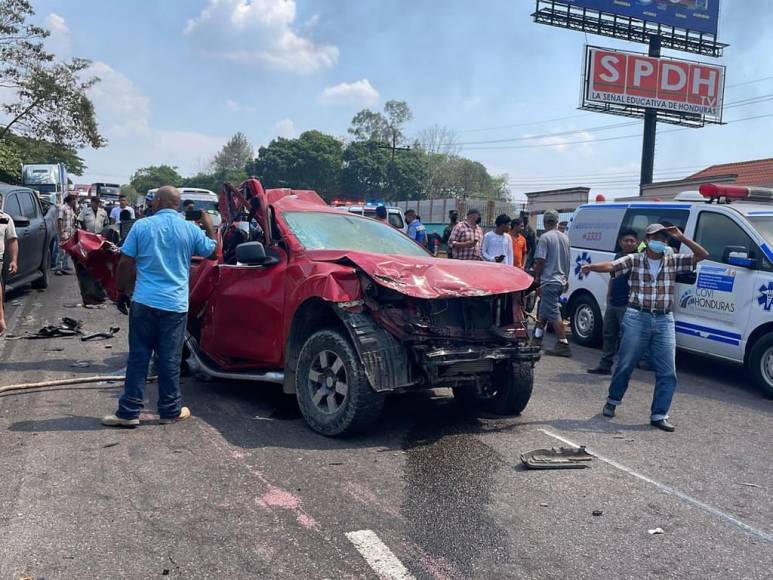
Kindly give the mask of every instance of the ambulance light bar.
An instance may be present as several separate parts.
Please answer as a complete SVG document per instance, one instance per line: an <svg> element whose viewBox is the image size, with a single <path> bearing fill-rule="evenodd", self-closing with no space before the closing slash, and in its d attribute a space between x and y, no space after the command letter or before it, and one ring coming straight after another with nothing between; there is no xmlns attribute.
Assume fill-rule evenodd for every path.
<svg viewBox="0 0 773 580"><path fill-rule="evenodd" d="M708 184L704 184L699 187L700 192L703 197L707 198L709 202L718 201L723 197L728 203L732 200L738 200L759 201L768 202L773 201L773 189L758 187L749 187L733 185Z"/></svg>

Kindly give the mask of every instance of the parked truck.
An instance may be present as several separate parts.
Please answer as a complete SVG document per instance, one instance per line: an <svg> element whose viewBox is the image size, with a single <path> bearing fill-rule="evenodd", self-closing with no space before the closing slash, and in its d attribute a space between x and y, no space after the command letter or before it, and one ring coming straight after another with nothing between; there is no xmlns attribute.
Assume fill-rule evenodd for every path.
<svg viewBox="0 0 773 580"><path fill-rule="evenodd" d="M31 164L22 166L22 185L39 192L41 198L53 205L57 205L61 204L68 191L68 176L66 168L62 162L57 164Z"/></svg>

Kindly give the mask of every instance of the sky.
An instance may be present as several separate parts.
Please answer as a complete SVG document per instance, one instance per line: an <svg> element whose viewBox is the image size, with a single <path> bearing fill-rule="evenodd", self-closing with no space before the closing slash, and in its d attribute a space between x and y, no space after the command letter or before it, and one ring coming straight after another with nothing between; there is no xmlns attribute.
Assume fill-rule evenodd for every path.
<svg viewBox="0 0 773 580"><path fill-rule="evenodd" d="M77 183L102 181L126 183L136 169L152 164L171 163L185 176L205 169L216 151L237 131L245 133L256 149L277 137L294 137L306 130L315 129L344 138L354 113L366 107L378 110L390 99L407 101L415 116L406 128L410 137L435 124L454 130L463 155L483 163L494 174L508 174L512 196L521 199L523 192L584 185L610 198L638 193L642 122L578 109L585 44L644 52L646 46L535 24L531 18L535 0L265 0L33 0L37 20L52 31L47 46L61 58L76 56L92 60L92 72L102 80L91 91L100 127L109 144L103 149L81 151L89 170ZM773 52L766 38L773 27L773 0L724 1L718 39L730 45L721 60L664 50L664 55L727 65L726 125L678 130L660 123L655 165L655 179L679 179L712 164L773 157Z"/></svg>

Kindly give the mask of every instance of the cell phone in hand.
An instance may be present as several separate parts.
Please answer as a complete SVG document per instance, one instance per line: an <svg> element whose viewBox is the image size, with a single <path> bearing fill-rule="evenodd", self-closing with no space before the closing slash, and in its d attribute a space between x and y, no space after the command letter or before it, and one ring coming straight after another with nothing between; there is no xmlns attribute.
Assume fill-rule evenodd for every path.
<svg viewBox="0 0 773 580"><path fill-rule="evenodd" d="M499 256L495 257L495 261L499 263L503 262L505 258L504 254Z"/></svg>
<svg viewBox="0 0 773 580"><path fill-rule="evenodd" d="M199 221L202 217L202 210L198 209L193 209L195 210L190 210L186 211L185 216L186 221Z"/></svg>

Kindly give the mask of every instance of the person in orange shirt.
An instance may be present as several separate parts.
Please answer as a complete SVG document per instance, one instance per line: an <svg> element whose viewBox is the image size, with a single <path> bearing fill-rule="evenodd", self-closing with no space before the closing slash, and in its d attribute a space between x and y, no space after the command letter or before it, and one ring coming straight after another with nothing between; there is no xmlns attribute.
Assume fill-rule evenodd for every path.
<svg viewBox="0 0 773 580"><path fill-rule="evenodd" d="M522 223L520 219L516 218L511 221L511 229L510 233L513 243L513 254L514 258L513 265L522 269L524 268L527 253L527 242L522 230Z"/></svg>

